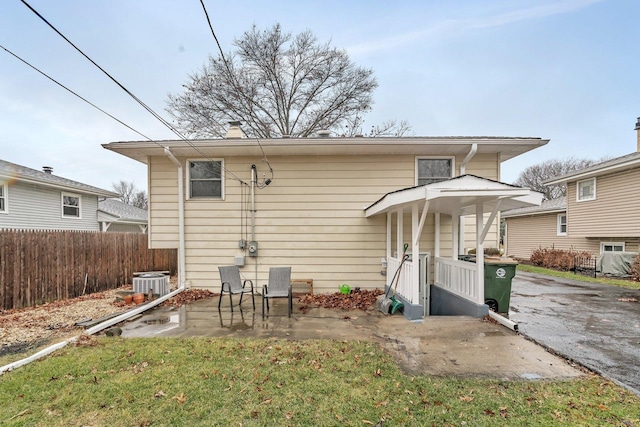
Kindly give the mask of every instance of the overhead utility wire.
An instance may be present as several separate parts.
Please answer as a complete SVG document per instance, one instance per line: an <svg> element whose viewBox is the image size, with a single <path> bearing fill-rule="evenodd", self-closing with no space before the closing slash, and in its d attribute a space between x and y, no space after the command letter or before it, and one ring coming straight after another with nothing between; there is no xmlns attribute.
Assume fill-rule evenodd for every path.
<svg viewBox="0 0 640 427"><path fill-rule="evenodd" d="M222 59L226 69L229 74L230 78L235 90L239 93L241 92L232 72L225 57L222 49L214 30L203 0L200 0L205 16L213 37L216 43ZM270 164L262 146L258 138L255 139L264 157L264 160L267 164L270 170L273 179L273 170ZM269 179L269 184L271 181ZM268 185L265 180L266 185ZM253 102L252 100L249 101Z"/></svg>
<svg viewBox="0 0 640 427"><path fill-rule="evenodd" d="M203 157L213 161L210 157L205 155L183 135L179 131L131 92L87 55L65 36L45 18L24 0L20 1L26 6L61 37L108 77L123 90L158 120L184 141ZM239 182L244 183L244 181L228 170L223 169ZM153 140L151 141L162 147L158 142Z"/></svg>
<svg viewBox="0 0 640 427"><path fill-rule="evenodd" d="M0 48L1 48L14 57L28 66L53 82L93 107L111 118L134 132L152 142L152 139L138 131L129 125L120 120L83 97L69 88L48 75L36 67L14 53L5 47L0 44Z"/></svg>

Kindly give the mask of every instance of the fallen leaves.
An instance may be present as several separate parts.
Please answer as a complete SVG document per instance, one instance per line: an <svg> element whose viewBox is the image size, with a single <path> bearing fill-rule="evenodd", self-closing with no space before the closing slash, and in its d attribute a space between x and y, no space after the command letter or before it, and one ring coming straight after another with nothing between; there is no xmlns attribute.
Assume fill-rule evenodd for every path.
<svg viewBox="0 0 640 427"><path fill-rule="evenodd" d="M168 300L161 303L158 307L164 307L169 306L178 307L198 300L211 298L217 295L209 290L197 289L186 289Z"/></svg>
<svg viewBox="0 0 640 427"><path fill-rule="evenodd" d="M377 289L373 290L362 290L354 291L349 294L336 293L330 294L304 295L297 300L302 304L301 309L303 311L307 309L306 305L325 308L348 310L370 310L376 307L378 296L383 294L382 290Z"/></svg>

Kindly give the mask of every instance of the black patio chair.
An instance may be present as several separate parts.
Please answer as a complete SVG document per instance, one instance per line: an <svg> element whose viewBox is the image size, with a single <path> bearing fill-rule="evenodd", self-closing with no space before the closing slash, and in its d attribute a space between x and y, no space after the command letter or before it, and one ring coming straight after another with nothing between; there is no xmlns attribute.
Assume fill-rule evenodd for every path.
<svg viewBox="0 0 640 427"><path fill-rule="evenodd" d="M271 267L269 270L269 281L267 285L263 285L262 314L263 320L265 317L265 301L266 303L267 313L269 310L269 299L274 298L288 298L288 316L291 317L293 305L292 296L292 290L290 281L291 275L291 267Z"/></svg>
<svg viewBox="0 0 640 427"><path fill-rule="evenodd" d="M218 307L220 309L222 298L225 292L229 293L229 298L231 306L231 310L233 313L233 303L232 296L235 295L240 294L240 300L238 305L241 306L244 293L251 293L253 305L253 309L255 310L255 303L253 282L248 279L242 281L238 266L220 266L218 267L222 284ZM251 287L246 288L247 282Z"/></svg>

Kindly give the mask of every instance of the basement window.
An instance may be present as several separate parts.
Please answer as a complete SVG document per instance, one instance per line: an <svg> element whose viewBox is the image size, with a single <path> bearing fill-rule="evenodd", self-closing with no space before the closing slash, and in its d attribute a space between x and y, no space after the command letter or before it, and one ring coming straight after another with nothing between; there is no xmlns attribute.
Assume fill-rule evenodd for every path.
<svg viewBox="0 0 640 427"><path fill-rule="evenodd" d="M625 250L625 243L623 242L601 242L601 253L604 252L624 252Z"/></svg>
<svg viewBox="0 0 640 427"><path fill-rule="evenodd" d="M223 165L222 160L209 160L207 161L188 161L188 166L189 198L198 198L219 199L223 199Z"/></svg>

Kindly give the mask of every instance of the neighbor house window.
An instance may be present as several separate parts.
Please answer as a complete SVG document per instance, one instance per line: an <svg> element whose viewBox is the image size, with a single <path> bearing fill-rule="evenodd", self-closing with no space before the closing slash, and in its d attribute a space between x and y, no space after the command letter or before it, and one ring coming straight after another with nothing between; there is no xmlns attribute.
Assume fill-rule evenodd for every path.
<svg viewBox="0 0 640 427"><path fill-rule="evenodd" d="M453 175L453 158L417 158L417 185L425 185L450 179Z"/></svg>
<svg viewBox="0 0 640 427"><path fill-rule="evenodd" d="M578 181L577 186L577 201L595 200L596 196L596 182L595 178L591 178L583 181Z"/></svg>
<svg viewBox="0 0 640 427"><path fill-rule="evenodd" d="M567 232L567 218L566 214L559 214L557 217L557 235L561 236L565 236Z"/></svg>
<svg viewBox="0 0 640 427"><path fill-rule="evenodd" d="M625 250L625 243L623 242L601 242L601 252L624 252Z"/></svg>
<svg viewBox="0 0 640 427"><path fill-rule="evenodd" d="M208 161L188 161L189 185L189 198L202 198L223 199L223 178L222 174L223 168L222 160Z"/></svg>
<svg viewBox="0 0 640 427"><path fill-rule="evenodd" d="M5 184L0 184L0 213L6 213L7 211L7 185Z"/></svg>
<svg viewBox="0 0 640 427"><path fill-rule="evenodd" d="M81 197L78 195L66 193L62 193L62 216L72 218L80 218L81 214Z"/></svg>

